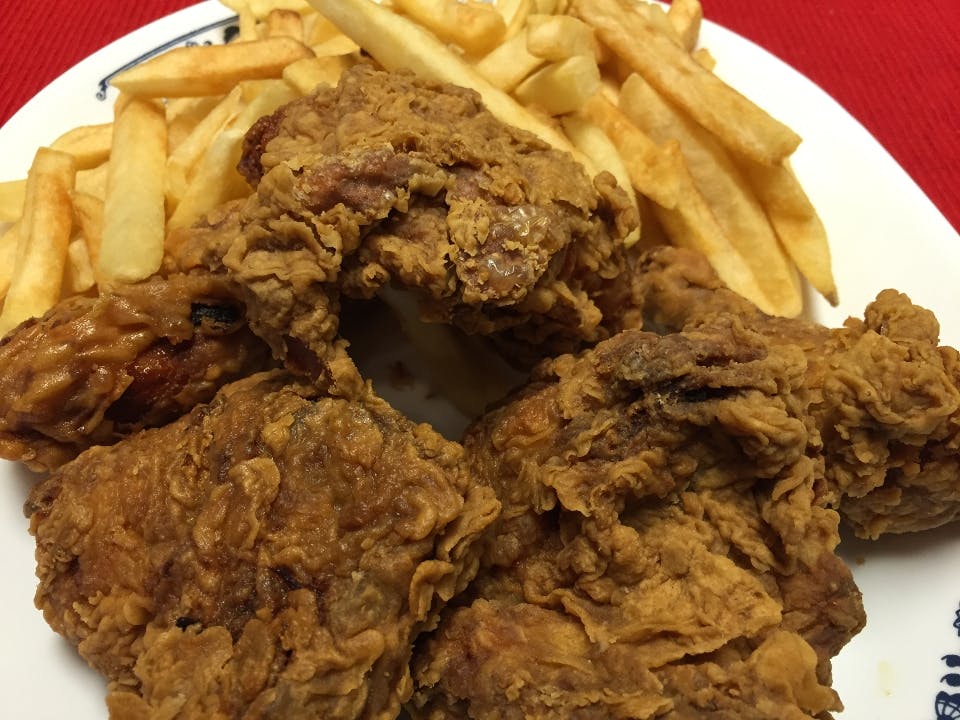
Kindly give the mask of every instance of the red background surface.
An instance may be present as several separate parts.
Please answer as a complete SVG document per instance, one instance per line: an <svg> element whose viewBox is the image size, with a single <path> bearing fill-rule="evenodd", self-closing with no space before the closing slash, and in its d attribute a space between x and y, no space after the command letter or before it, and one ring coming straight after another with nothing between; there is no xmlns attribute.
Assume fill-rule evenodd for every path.
<svg viewBox="0 0 960 720"><path fill-rule="evenodd" d="M833 96L877 138L917 182L955 227L960 227L960 0L926 0L912 3L901 0L804 0L768 2L757 0L703 0L706 17L760 44L807 76ZM154 0L132 3L125 0L38 0L34 2L4 2L0 10L0 123L4 123L17 109L54 78L93 51L145 23L192 4L191 0Z"/></svg>

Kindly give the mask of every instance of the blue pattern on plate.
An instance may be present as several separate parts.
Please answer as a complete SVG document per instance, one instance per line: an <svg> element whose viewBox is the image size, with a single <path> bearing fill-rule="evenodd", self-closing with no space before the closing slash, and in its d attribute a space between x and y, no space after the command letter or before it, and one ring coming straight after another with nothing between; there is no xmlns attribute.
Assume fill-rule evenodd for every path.
<svg viewBox="0 0 960 720"><path fill-rule="evenodd" d="M960 693L952 693L945 691L941 691L935 696L934 705L937 720L960 720ZM960 672L948 673L941 678L940 682L952 688L960 687ZM960 655L948 654L940 658L948 668L960 668ZM955 619L952 626L957 630L958 636L960 636L960 607L955 612Z"/></svg>
<svg viewBox="0 0 960 720"><path fill-rule="evenodd" d="M188 46L200 44L211 45L214 41L209 39L198 42L195 38L222 28L223 32L218 42L225 43L234 37L239 31L238 24L239 20L236 15L201 27L179 36L146 52L105 76L98 82L97 99L102 101L106 99L110 82L115 76L148 59L178 45L184 45Z"/></svg>

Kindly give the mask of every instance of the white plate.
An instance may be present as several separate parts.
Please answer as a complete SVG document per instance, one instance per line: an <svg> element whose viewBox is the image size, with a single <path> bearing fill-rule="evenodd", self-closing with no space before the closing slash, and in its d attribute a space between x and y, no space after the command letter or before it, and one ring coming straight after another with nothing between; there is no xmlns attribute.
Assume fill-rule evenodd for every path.
<svg viewBox="0 0 960 720"><path fill-rule="evenodd" d="M960 273L960 238L909 177L856 121L816 86L770 54L727 30L706 22L701 38L718 60L717 73L806 138L793 163L830 232L842 305L836 309L813 299L814 317L833 326L849 315L859 315L878 290L891 285L907 292L915 301L938 312L945 342L960 345L960 312L955 282ZM949 655L960 655L957 621L960 598L960 576L952 572L960 547L960 525L912 537L892 538L873 543L845 540L842 547L863 592L868 616L868 627L835 659L835 685L847 705L842 720L939 720L958 716L935 708L952 692ZM3 550L0 614L3 648L0 658L0 718L95 720L106 716L103 681L83 664L69 645L51 631L31 603L35 587L32 541L21 508L31 481L30 474L7 462L0 464L0 546ZM52 83L0 129L1 179L23 178L36 148L76 125L110 120L110 104L96 97L102 80L128 63L169 42L219 41L230 13L215 2L206 2L152 23L92 55ZM197 36L192 31L220 23Z"/></svg>

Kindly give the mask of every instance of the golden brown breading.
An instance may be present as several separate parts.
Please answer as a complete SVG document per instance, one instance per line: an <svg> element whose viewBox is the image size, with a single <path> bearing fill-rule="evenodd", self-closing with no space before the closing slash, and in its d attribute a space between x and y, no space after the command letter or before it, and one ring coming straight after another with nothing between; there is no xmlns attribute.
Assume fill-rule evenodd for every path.
<svg viewBox="0 0 960 720"><path fill-rule="evenodd" d="M960 399L960 355L954 348L939 345L939 325L932 312L914 305L906 295L886 289L866 308L863 320L850 318L842 328L832 329L800 320L768 317L724 287L701 256L676 249L664 249L644 257L633 277L649 326L669 331L708 325L721 315L734 314L748 327L762 334L769 343L801 348L807 360L805 384L812 395L809 412L821 432L826 478L832 488L833 503L861 537L874 538L884 533L909 532L936 527L960 517Z"/></svg>
<svg viewBox="0 0 960 720"><path fill-rule="evenodd" d="M578 357L564 356L541 366L532 384L477 424L464 440L476 475L496 489L504 508L485 551L485 565L472 587L423 646L417 663L415 704L426 717L531 717L809 718L840 705L829 685L829 660L865 622L860 597L849 571L834 554L839 538L837 513L828 508L819 433L808 412L811 395L805 386L806 356L800 348L771 342L733 317L723 316L706 325L663 336L626 330ZM553 653L535 656L541 632L555 643ZM638 684L623 684L626 666Z"/></svg>
<svg viewBox="0 0 960 720"><path fill-rule="evenodd" d="M114 446L91 448L36 487L27 504L37 544L39 587L36 599L50 625L76 645L84 658L111 681L109 703L113 718L394 718L412 688L408 665L413 639L432 624L441 605L466 585L477 567L476 539L499 509L490 489L475 486L463 468L461 447L402 417L368 390L355 401L329 397L315 387L295 385L285 373L260 374L225 387L210 404L159 430L145 431Z"/></svg>
<svg viewBox="0 0 960 720"><path fill-rule="evenodd" d="M605 336L602 308L606 283L623 270L622 240L638 221L624 194L607 173L592 181L576 161L525 132L503 124L484 108L478 95L470 90L427 82L408 74L379 72L362 65L345 72L336 88L323 87L258 122L249 134L240 167L257 187L251 199L213 216L205 226L179 234L173 252L182 269L201 265L226 274L248 298L253 327L296 372L321 373L329 344L336 335L339 294L368 298L389 282L415 292L426 318L454 324L471 333L493 334L541 354L574 348Z"/></svg>

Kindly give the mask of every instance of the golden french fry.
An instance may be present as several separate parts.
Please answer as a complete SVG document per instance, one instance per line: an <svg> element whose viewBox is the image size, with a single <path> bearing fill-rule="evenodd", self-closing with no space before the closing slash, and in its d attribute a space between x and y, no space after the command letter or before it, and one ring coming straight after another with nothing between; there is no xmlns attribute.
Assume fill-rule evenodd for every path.
<svg viewBox="0 0 960 720"><path fill-rule="evenodd" d="M81 192L75 190L71 195L74 220L74 226L79 228L81 234L87 245L87 253L93 268L97 266L102 241L103 225L103 211L104 205L103 200L98 197Z"/></svg>
<svg viewBox="0 0 960 720"><path fill-rule="evenodd" d="M795 150L800 141L799 136L700 65L683 49L658 32L642 14L635 11L627 0L573 0L572 7L575 15L594 27L600 39L663 95L716 135L727 147L760 163L773 164L781 161Z"/></svg>
<svg viewBox="0 0 960 720"><path fill-rule="evenodd" d="M304 18L304 41L309 47L331 39L342 34L338 28L330 21L322 15L316 12L312 12Z"/></svg>
<svg viewBox="0 0 960 720"><path fill-rule="evenodd" d="M637 210L637 218L641 217L639 205L626 166L615 145L601 128L581 114L570 114L561 119L564 131L578 149L591 160L597 169L609 171L626 192L631 203ZM630 247L640 239L642 223L624 239L625 246Z"/></svg>
<svg viewBox="0 0 960 720"><path fill-rule="evenodd" d="M457 0L396 0L395 4L404 13L443 40L457 45L470 54L481 55L489 51L506 37L507 28L503 17L492 7L485 3L468 0L461 2Z"/></svg>
<svg viewBox="0 0 960 720"><path fill-rule="evenodd" d="M12 280L20 234L20 221L10 225L0 236L0 305L6 295Z"/></svg>
<svg viewBox="0 0 960 720"><path fill-rule="evenodd" d="M620 108L628 118L655 141L662 144L674 138L678 142L690 175L726 237L747 263L776 314L786 316L796 316L803 310L802 290L795 270L780 244L763 208L729 152L707 131L667 102L640 77L634 74L625 81L620 90L619 101Z"/></svg>
<svg viewBox="0 0 960 720"><path fill-rule="evenodd" d="M83 237L77 237L69 242L67 249L67 258L61 292L64 297L85 292L94 286L95 282L94 272L88 252L87 243Z"/></svg>
<svg viewBox="0 0 960 720"><path fill-rule="evenodd" d="M684 171L681 158L667 146L661 147L638 128L611 102L598 93L588 100L582 108L587 117L603 130L615 145L624 163L633 186L638 192L665 208L676 208L681 190L681 182Z"/></svg>
<svg viewBox="0 0 960 720"><path fill-rule="evenodd" d="M536 72L521 83L514 92L514 96L525 105L537 107L550 115L561 115L578 110L600 87L600 72L592 55L575 55L562 61L550 64Z"/></svg>
<svg viewBox="0 0 960 720"><path fill-rule="evenodd" d="M70 196L76 172L75 161L72 155L47 148L39 148L27 177L23 217L21 221L13 273L0 316L0 337L25 320L43 314L59 300L72 226L72 208Z"/></svg>
<svg viewBox="0 0 960 720"><path fill-rule="evenodd" d="M77 172L75 183L75 190L84 193L94 196L101 199L105 198L106 192L106 185L109 161L94 168Z"/></svg>
<svg viewBox="0 0 960 720"><path fill-rule="evenodd" d="M236 166L240 158L244 132L230 128L218 134L206 151L181 201L167 223L168 230L189 226L201 218L206 213L222 203L249 193L249 187L236 170Z"/></svg>
<svg viewBox="0 0 960 720"><path fill-rule="evenodd" d="M99 125L79 126L63 134L52 143L51 148L73 155L77 170L89 169L105 162L109 156L112 139L112 126L109 122Z"/></svg>
<svg viewBox="0 0 960 720"><path fill-rule="evenodd" d="M267 15L265 19L265 37L289 37L302 42L304 38L304 26L302 17L299 12L287 9L274 8Z"/></svg>
<svg viewBox="0 0 960 720"><path fill-rule="evenodd" d="M311 4L368 52L385 68L393 71L406 68L423 77L474 89L480 94L487 108L502 121L531 132L555 147L570 152L592 172L589 161L578 152L562 133L524 108L514 99L490 83L434 36L407 18L396 14L369 0L311 0Z"/></svg>
<svg viewBox="0 0 960 720"><path fill-rule="evenodd" d="M102 240L96 270L97 277L105 281L134 282L144 279L157 271L162 260L165 232L164 179L167 140L164 110L158 102L142 98L130 98L115 117L113 146L108 167L106 194L104 199Z"/></svg>
<svg viewBox="0 0 960 720"><path fill-rule="evenodd" d="M359 51L359 46L352 40L344 35L340 34L312 46L311 48L317 57L325 57L349 55Z"/></svg>
<svg viewBox="0 0 960 720"><path fill-rule="evenodd" d="M505 92L511 92L530 74L545 63L544 59L531 54L527 48L526 33L520 33L495 48L474 65L474 69L490 84Z"/></svg>
<svg viewBox="0 0 960 720"><path fill-rule="evenodd" d="M12 222L20 218L23 213L23 208L26 186L26 179L10 181L0 183L0 222Z"/></svg>
<svg viewBox="0 0 960 720"><path fill-rule="evenodd" d="M549 61L560 61L575 55L595 56L596 41L591 27L577 18L566 15L542 15L538 14L529 16L527 23L527 49L533 55Z"/></svg>
<svg viewBox="0 0 960 720"><path fill-rule="evenodd" d="M170 152L167 161L165 183L167 203L174 208L180 201L186 191L193 168L218 133L240 112L242 105L242 90L238 84L197 123L190 134L184 138L176 148Z"/></svg>
<svg viewBox="0 0 960 720"><path fill-rule="evenodd" d="M691 52L696 47L703 18L703 12L700 0L672 0L667 13L668 19L679 37L684 48Z"/></svg>
<svg viewBox="0 0 960 720"><path fill-rule="evenodd" d="M168 51L117 75L111 83L123 93L140 97L169 98L226 94L241 80L279 78L285 66L296 60L312 56L314 52L301 42L285 36L218 45L179 47Z"/></svg>
<svg viewBox="0 0 960 720"><path fill-rule="evenodd" d="M651 29L678 47L683 47L683 42L674 25L669 19L666 11L659 5L647 2L638 2L631 5L635 12L643 17Z"/></svg>
<svg viewBox="0 0 960 720"><path fill-rule="evenodd" d="M244 135L257 119L272 112L298 95L282 80L256 84L257 94L225 130L216 135L196 169L184 195L167 224L168 230L185 227L195 222L212 209L225 202L249 194L250 188L236 169L241 154Z"/></svg>
<svg viewBox="0 0 960 720"><path fill-rule="evenodd" d="M744 160L741 166L785 249L801 273L818 292L834 306L838 301L838 293L832 271L831 255L826 231L820 218L796 177L788 165L766 166Z"/></svg>
<svg viewBox="0 0 960 720"><path fill-rule="evenodd" d="M716 61L707 47L701 47L692 52L691 57L708 72L712 72L716 65Z"/></svg>
<svg viewBox="0 0 960 720"><path fill-rule="evenodd" d="M310 7L306 0L248 0L248 7L257 19L265 19L272 11L279 10L293 11L302 14L310 11Z"/></svg>
<svg viewBox="0 0 960 720"><path fill-rule="evenodd" d="M533 0L500 0L495 3L495 8L502 16L506 25L506 31L503 39L505 40L513 37L522 31L526 24L528 18L534 9L534 4Z"/></svg>
<svg viewBox="0 0 960 720"><path fill-rule="evenodd" d="M731 289L752 302L763 311L774 314L775 309L766 298L746 260L729 242L713 215L708 205L693 183L690 177L676 209L667 209L655 204L651 207L665 229L672 244L697 250L705 255L721 279Z"/></svg>
<svg viewBox="0 0 960 720"><path fill-rule="evenodd" d="M304 59L293 63L284 69L283 79L302 96L312 92L319 84L325 84L336 87L343 72L355 62L347 55L339 55Z"/></svg>
<svg viewBox="0 0 960 720"><path fill-rule="evenodd" d="M204 96L200 97L192 97L176 98L168 100L165 105L167 125L168 152L172 153L221 100L222 96Z"/></svg>

